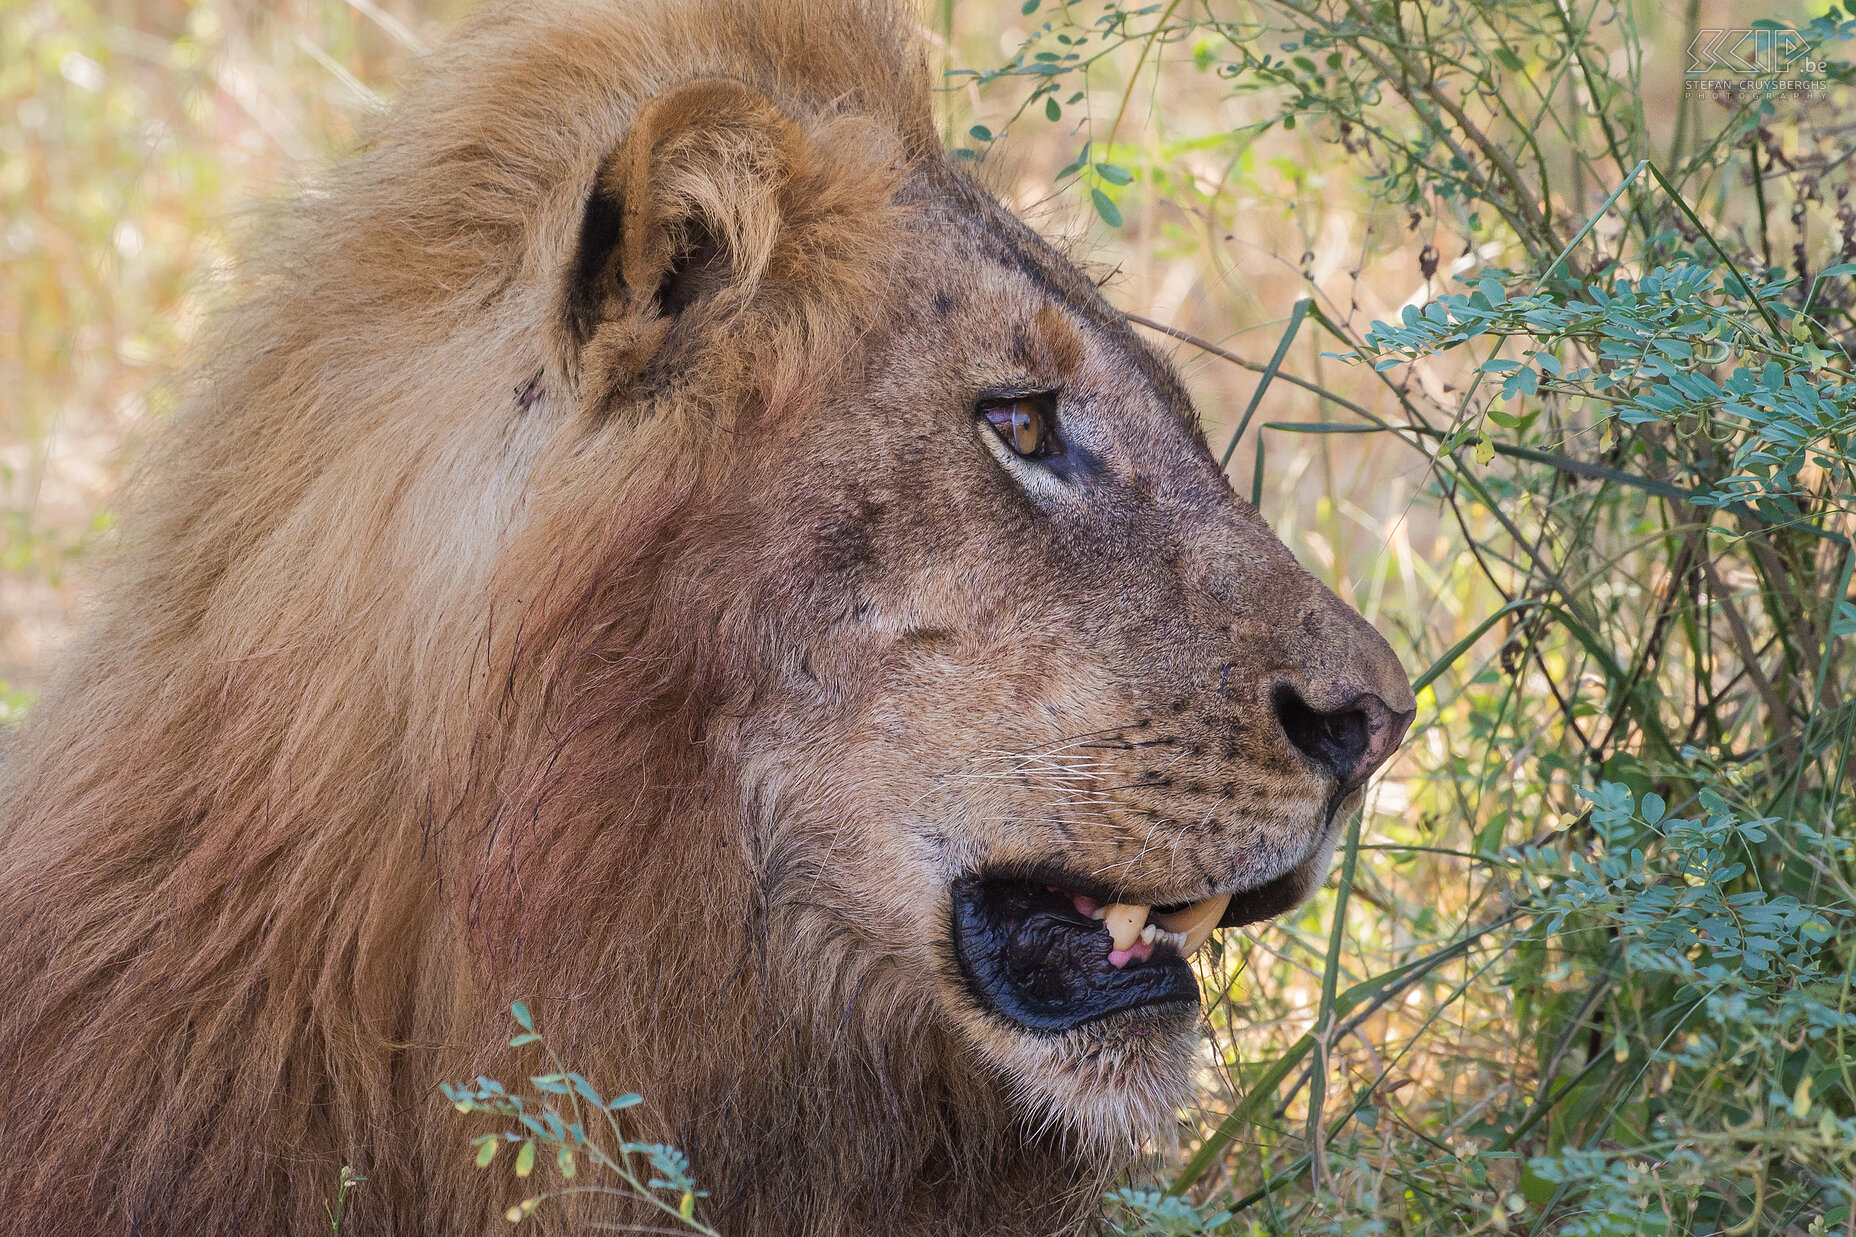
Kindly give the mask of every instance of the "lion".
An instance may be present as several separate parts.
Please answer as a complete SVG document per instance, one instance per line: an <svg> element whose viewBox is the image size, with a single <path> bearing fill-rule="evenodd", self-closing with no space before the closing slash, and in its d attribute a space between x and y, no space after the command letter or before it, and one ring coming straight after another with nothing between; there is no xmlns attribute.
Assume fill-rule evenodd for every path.
<svg viewBox="0 0 1856 1237"><path fill-rule="evenodd" d="M643 1093L635 1130L688 1152L714 1222L730 1235L1063 1234L1085 1226L1104 1179L1177 1117L1200 1042L1192 953L1217 930L1284 912L1323 880L1339 822L1400 740L1415 707L1405 673L1381 636L1299 566L1213 462L1181 380L1081 274L943 152L911 16L885 0L533 0L480 12L423 65L369 143L292 200L251 242L184 395L136 482L123 548L53 686L10 743L1 790L0 1235L320 1233L343 1165L361 1172L345 1235L498 1233L518 1186L499 1166L480 1172L440 1081L537 1068L509 1039L509 1004L524 999L563 1056L593 1078ZM637 1222L594 1197L543 1209L540 1225Z"/></svg>

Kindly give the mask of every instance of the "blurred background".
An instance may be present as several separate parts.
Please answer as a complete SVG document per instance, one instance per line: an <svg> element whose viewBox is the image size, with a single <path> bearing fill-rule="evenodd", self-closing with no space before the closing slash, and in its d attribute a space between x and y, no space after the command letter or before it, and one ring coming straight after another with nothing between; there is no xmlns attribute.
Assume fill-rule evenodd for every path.
<svg viewBox="0 0 1856 1237"><path fill-rule="evenodd" d="M112 527L111 499L141 440L160 421L164 380L179 362L224 269L241 220L356 141L359 130L389 95L394 79L459 7L325 3L281 4L0 0L0 398L0 514L6 530L0 572L0 706L15 712L30 701L81 600L86 570Z"/></svg>

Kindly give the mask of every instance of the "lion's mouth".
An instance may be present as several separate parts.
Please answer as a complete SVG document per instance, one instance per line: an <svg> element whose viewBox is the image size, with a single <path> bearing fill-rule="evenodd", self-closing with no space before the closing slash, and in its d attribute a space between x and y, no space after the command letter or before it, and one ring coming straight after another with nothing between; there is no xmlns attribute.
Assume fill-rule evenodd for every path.
<svg viewBox="0 0 1856 1237"><path fill-rule="evenodd" d="M976 875L956 881L952 890L954 952L964 984L982 1006L1027 1030L1064 1032L1118 1012L1139 1007L1198 1001L1198 985L1187 961L1219 927L1238 926L1272 917L1297 901L1292 873L1236 894L1220 894L1190 902L1148 906L1113 902L1106 891L1058 874L1039 873L1026 877Z"/></svg>

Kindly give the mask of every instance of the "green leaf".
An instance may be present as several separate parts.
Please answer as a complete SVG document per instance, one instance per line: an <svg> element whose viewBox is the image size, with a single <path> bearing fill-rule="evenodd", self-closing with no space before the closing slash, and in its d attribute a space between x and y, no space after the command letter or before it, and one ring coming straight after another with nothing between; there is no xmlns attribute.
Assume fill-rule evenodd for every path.
<svg viewBox="0 0 1856 1237"><path fill-rule="evenodd" d="M1821 271L1819 277L1824 278L1856 274L1856 263L1841 263Z"/></svg>
<svg viewBox="0 0 1856 1237"><path fill-rule="evenodd" d="M1105 223L1112 227L1122 226L1123 218L1116 204L1101 189L1091 187L1092 202L1097 213Z"/></svg>
<svg viewBox="0 0 1856 1237"><path fill-rule="evenodd" d="M1021 7L1021 14L1028 16L1036 12L1041 4L1041 0L1026 0Z"/></svg>
<svg viewBox="0 0 1856 1237"><path fill-rule="evenodd" d="M1088 159L1091 143L1086 141L1078 155L1076 160L1058 172L1054 179L1061 180L1078 173L1088 164Z"/></svg>
<svg viewBox="0 0 1856 1237"><path fill-rule="evenodd" d="M1096 172L1105 180L1114 185L1123 186L1130 184L1134 179L1131 173L1116 164L1103 162L1094 165Z"/></svg>
<svg viewBox="0 0 1856 1237"><path fill-rule="evenodd" d="M1054 122L1061 120L1061 108L1054 97L1047 97L1045 107L1045 113L1048 119Z"/></svg>
<svg viewBox="0 0 1856 1237"><path fill-rule="evenodd" d="M529 1176L533 1169L535 1157L535 1144L533 1139L525 1140L518 1153L515 1165L515 1172L518 1177L525 1178Z"/></svg>
<svg viewBox="0 0 1856 1237"><path fill-rule="evenodd" d="M1474 843L1475 852L1482 855L1493 856L1500 850L1507 821L1507 813L1497 813L1476 835Z"/></svg>
<svg viewBox="0 0 1856 1237"><path fill-rule="evenodd" d="M475 1160L476 1165L479 1169L489 1166L498 1151L499 1142L492 1136L481 1141Z"/></svg>
<svg viewBox="0 0 1856 1237"><path fill-rule="evenodd" d="M543 1038L538 1034L531 1031L512 1037L509 1042L510 1047L521 1047L533 1043L538 1042Z"/></svg>
<svg viewBox="0 0 1856 1237"><path fill-rule="evenodd" d="M1496 60L1505 67L1514 71L1520 71L1523 67L1522 61L1513 51L1505 47L1500 47L1494 53Z"/></svg>
<svg viewBox="0 0 1856 1237"><path fill-rule="evenodd" d="M557 1167L564 1178L571 1179L575 1176L576 1170L575 1158L572 1149L566 1146L561 1146L557 1152Z"/></svg>
<svg viewBox="0 0 1856 1237"><path fill-rule="evenodd" d="M968 131L969 135L976 140L984 142L990 142L994 140L994 135L988 126L981 124L974 124Z"/></svg>
<svg viewBox="0 0 1856 1237"><path fill-rule="evenodd" d="M525 1003L518 1001L511 1005L511 1013L517 1023L526 1031L534 1031L531 1013Z"/></svg>

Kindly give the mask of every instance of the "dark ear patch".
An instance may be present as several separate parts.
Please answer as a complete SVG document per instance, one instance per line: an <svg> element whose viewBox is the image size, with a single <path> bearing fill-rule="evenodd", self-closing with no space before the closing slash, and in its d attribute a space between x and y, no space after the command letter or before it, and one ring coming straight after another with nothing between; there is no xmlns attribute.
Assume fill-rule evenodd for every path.
<svg viewBox="0 0 1856 1237"><path fill-rule="evenodd" d="M624 213L619 197L603 184L590 195L584 215L566 308L569 322L577 343L583 345L591 338L600 322L611 317L627 295L619 266ZM652 308L661 316L674 317L725 286L729 269L728 254L705 220L693 218L684 227L686 236L651 297Z"/></svg>
<svg viewBox="0 0 1856 1237"><path fill-rule="evenodd" d="M728 256L712 231L698 220L691 229L694 234L670 264L654 293L653 300L658 313L668 317L680 314L699 301L719 290L725 284L729 269Z"/></svg>
<svg viewBox="0 0 1856 1237"><path fill-rule="evenodd" d="M610 314L610 302L623 296L618 268L623 212L621 201L603 184L596 184L585 207L565 305L567 322L575 348L582 347L590 340L599 322Z"/></svg>
<svg viewBox="0 0 1856 1237"><path fill-rule="evenodd" d="M592 180L560 295L555 346L560 371L582 402L607 403L650 368L680 315L739 286L746 297L766 269L785 222L783 195L795 169L806 165L805 140L797 125L764 95L736 79L702 77L671 88L647 101Z"/></svg>

